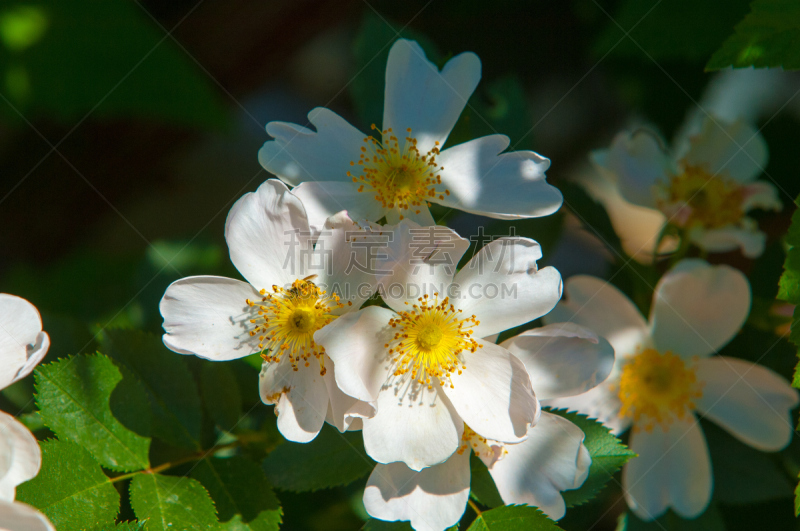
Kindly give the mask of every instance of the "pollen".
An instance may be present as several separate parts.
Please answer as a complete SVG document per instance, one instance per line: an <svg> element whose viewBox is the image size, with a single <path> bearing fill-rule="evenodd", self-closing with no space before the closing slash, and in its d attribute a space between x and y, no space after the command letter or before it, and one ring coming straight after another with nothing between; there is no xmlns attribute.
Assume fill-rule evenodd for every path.
<svg viewBox="0 0 800 531"><path fill-rule="evenodd" d="M685 419L695 408L695 400L702 397L702 386L697 382L695 368L686 364L680 357L668 351L662 354L654 349L645 349L623 367L619 383L618 393L621 403L620 415L632 419L635 429L644 428L649 433L657 424L665 430L673 421Z"/></svg>
<svg viewBox="0 0 800 531"><path fill-rule="evenodd" d="M411 136L411 128L407 129L408 135L401 139L390 129L380 131L382 141L371 136L365 137L358 161L351 161L351 166L357 166L361 172L347 172L353 182L359 184L358 191L374 195L375 200L381 203L384 208L400 210L400 219L404 218L403 212L410 211L419 214L429 200L436 199L443 200L445 195L449 196L451 191L441 188L442 181L440 173L443 168L439 166L436 159L440 152L438 140L430 151L422 154L417 147L417 140ZM373 124L372 129L377 131L377 127Z"/></svg>
<svg viewBox="0 0 800 531"><path fill-rule="evenodd" d="M399 312L398 317L390 320L389 325L397 330L391 342L385 345L394 362L394 376L400 376L410 374L411 378L431 389L434 377L444 384L447 380L452 388L454 386L448 377L456 371L459 375L465 367L460 357L461 353L465 351L476 352L481 346L472 336L473 332L472 328L480 323L474 315L466 317L450 303L448 297L439 302L438 295L431 297L425 295L412 305L410 310Z"/></svg>
<svg viewBox="0 0 800 531"><path fill-rule="evenodd" d="M664 188L662 197L658 202L659 209L672 218L673 223L684 228L700 227L708 229L718 228L738 223L744 215L742 207L745 194L741 186L731 179L723 175L712 175L705 168L697 166L686 166L683 173L672 176L669 182Z"/></svg>
<svg viewBox="0 0 800 531"><path fill-rule="evenodd" d="M331 309L344 307L338 295L334 294L329 295L310 281L298 279L294 281L290 290L272 285L272 294L264 290L260 291L261 299L255 301L246 299L253 315L249 322L256 326L250 332L250 336L258 339L258 348L262 350L262 357L266 362L278 363L287 355L293 368L296 372L302 366L309 367L312 358L316 358L323 376L326 372L324 361L324 348L314 342L313 336L315 332L335 319Z"/></svg>
<svg viewBox="0 0 800 531"><path fill-rule="evenodd" d="M462 441L456 452L459 456L470 450L485 462L498 460L508 453L507 449L499 442L493 441L481 436L465 424L462 436Z"/></svg>

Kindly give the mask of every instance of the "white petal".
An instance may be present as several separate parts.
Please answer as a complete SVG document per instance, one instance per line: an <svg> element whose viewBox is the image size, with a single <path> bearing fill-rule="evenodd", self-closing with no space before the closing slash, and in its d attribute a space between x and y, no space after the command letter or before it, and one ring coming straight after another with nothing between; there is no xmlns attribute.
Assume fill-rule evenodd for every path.
<svg viewBox="0 0 800 531"><path fill-rule="evenodd" d="M324 378L329 398L329 405L328 414L325 419L342 432L353 429L353 422L357 419L374 417L375 411L375 407L369 403L357 399L345 394L338 386L335 381L335 368L333 362L327 358L326 363L327 371Z"/></svg>
<svg viewBox="0 0 800 531"><path fill-rule="evenodd" d="M459 287L461 295L453 304L466 315L476 315L481 324L473 329L476 337L485 337L514 327L538 318L550 311L561 297L562 285L560 274L552 267L538 268L536 262L542 256L539 244L527 238L501 238L488 243L456 276L453 284Z"/></svg>
<svg viewBox="0 0 800 531"><path fill-rule="evenodd" d="M639 455L628 462L623 471L623 490L626 500L634 513L642 519L648 521L655 519L671 508L681 517L691 519L700 515L707 507L710 501L712 488L711 464L705 438L696 420L692 416L686 420L673 423L666 432L657 426L651 432L633 431L628 446Z"/></svg>
<svg viewBox="0 0 800 531"><path fill-rule="evenodd" d="M301 263L302 251L308 252L312 247L311 232L303 205L298 198L291 194L283 183L273 178L264 182L255 193L246 193L232 208L226 222L225 237L229 248L231 261L248 282L258 289L270 289L274 284L283 287L306 275Z"/></svg>
<svg viewBox="0 0 800 531"><path fill-rule="evenodd" d="M405 134L408 127L412 129L411 135L417 139L419 149L423 154L433 148L436 141L443 145L479 81L481 74L481 64L477 56L470 52L463 53L449 60L441 71L425 57L425 53L416 42L399 38L391 48L387 62L383 124L383 129L393 128L393 132Z"/></svg>
<svg viewBox="0 0 800 531"><path fill-rule="evenodd" d="M690 237L693 243L708 252L727 252L740 249L743 255L749 258L757 258L763 253L766 243L766 235L755 227L743 227L729 226L724 228L706 230L700 229L690 231Z"/></svg>
<svg viewBox="0 0 800 531"><path fill-rule="evenodd" d="M648 341L647 324L638 309L629 298L610 283L595 277L579 275L568 278L565 284L566 301L562 301L545 318L546 323L572 322L590 329L606 339L614 348L617 359L633 354Z"/></svg>
<svg viewBox="0 0 800 531"><path fill-rule="evenodd" d="M366 510L372 517L388 521L410 521L412 527L417 531L441 531L456 524L463 515L469 494L470 482L469 450L460 455L456 453L444 463L426 469L420 472L414 472L401 463L376 466L369 478L363 499Z"/></svg>
<svg viewBox="0 0 800 531"><path fill-rule="evenodd" d="M687 259L681 261L662 277L655 289L650 319L654 347L662 352L671 351L687 359L696 356L705 356L724 346L740 329L747 317L750 307L750 290L748 281L742 273L726 265L712 266L700 259Z"/></svg>
<svg viewBox="0 0 800 531"><path fill-rule="evenodd" d="M317 182L312 181L302 183L293 189L292 193L301 200L307 213L310 227L315 230L321 230L327 218L345 209L349 217L356 221L366 220L375 221L384 216L384 210L381 204L369 193L360 193L352 182L341 182L329 181Z"/></svg>
<svg viewBox="0 0 800 531"><path fill-rule="evenodd" d="M276 140L266 142L258 153L259 162L265 169L291 185L295 186L305 181L352 181L346 173L352 169L351 161L359 161L360 149L364 144L365 135L335 113L325 108L316 108L308 113L309 122L316 128L316 132L304 127L284 122L270 122L265 130Z"/></svg>
<svg viewBox="0 0 800 531"><path fill-rule="evenodd" d="M627 254L643 264L649 264L653 261L655 249L659 237L667 222L665 215L658 209L639 206L624 199L620 193L619 186L615 179L597 172L584 173L578 177L580 184L584 187L591 197L603 205L609 217L615 232L619 237L623 249ZM677 249L678 239L670 236L662 238L658 254L670 253ZM599 153L595 152L593 156L598 157ZM589 233L594 234L590 227Z"/></svg>
<svg viewBox="0 0 800 531"><path fill-rule="evenodd" d="M588 329L571 323L557 323L526 331L500 344L524 362L531 381L531 386L540 400L577 395L585 392L606 380L614 367L614 350L608 342Z"/></svg>
<svg viewBox="0 0 800 531"><path fill-rule="evenodd" d="M401 461L415 471L443 462L454 453L460 444L463 431L463 423L439 385L435 381L432 388L407 381L386 385L379 395L375 405L377 409L376 416L363 420L363 434L365 449L368 455L377 462L386 464Z"/></svg>
<svg viewBox="0 0 800 531"><path fill-rule="evenodd" d="M389 320L396 315L390 310L376 306L368 306L362 310L344 315L317 331L314 336L315 342L325 348L326 353L333 361L337 369L335 373L337 386L348 395L368 402L376 400L382 387L386 383L389 373L389 363L388 350L385 346L393 337L393 331L388 325Z"/></svg>
<svg viewBox="0 0 800 531"><path fill-rule="evenodd" d="M222 277L208 276L186 277L173 283L166 290L159 307L164 320L163 327L166 332L163 337L164 344L172 351L182 354L190 354L214 361L225 361L240 358L260 351L248 332L254 327L249 321L252 317L246 299L259 299L260 295L247 283Z"/></svg>
<svg viewBox="0 0 800 531"><path fill-rule="evenodd" d="M10 415L0 411L0 431L2 435L2 443L6 450L11 450L11 461L10 466L0 478L0 500L12 501L14 499L16 486L29 480L37 475L41 466L41 453L40 448L33 434L22 424Z"/></svg>
<svg viewBox="0 0 800 531"><path fill-rule="evenodd" d="M662 183L666 183L674 167L674 162L665 152L659 138L652 132L641 129L633 132L621 132L614 139L610 149L593 154L593 159L596 164L615 178L622 198L631 203L644 207L654 208L656 204L655 187Z"/></svg>
<svg viewBox="0 0 800 531"><path fill-rule="evenodd" d="M520 444L505 446L506 454L491 467L490 472L505 504L526 504L537 507L552 519L557 520L565 516L566 506L560 492L580 487L586 479L591 461L588 451L583 444L584 434L577 426L562 417L543 411L539 421L530 431L528 438Z"/></svg>
<svg viewBox="0 0 800 531"><path fill-rule="evenodd" d="M24 503L4 500L0 502L0 529L10 531L56 531L54 527L45 516L34 508Z"/></svg>
<svg viewBox="0 0 800 531"><path fill-rule="evenodd" d="M398 224L404 220L409 220L423 227L434 226L436 224L426 203L417 207L419 209L419 213L412 209L401 209L397 207L385 211L387 224L392 225Z"/></svg>
<svg viewBox="0 0 800 531"><path fill-rule="evenodd" d="M16 381L28 375L44 356L49 346L49 338L42 330L41 318L36 307L26 300L10 294L0 293L0 362L0 389L4 388Z"/></svg>
<svg viewBox="0 0 800 531"><path fill-rule="evenodd" d="M451 293L451 285L458 264L469 245L469 241L461 237L452 229L441 226L431 226L423 227L410 220L405 220L392 228L386 258L378 262L379 266L383 273L380 283L381 296L388 305L397 311L404 311L409 308L405 303L415 304L418 298L426 294L432 297L437 294L440 300L448 296L455 298L455 294Z"/></svg>
<svg viewBox="0 0 800 531"><path fill-rule="evenodd" d="M276 404L277 423L279 431L287 440L303 443L313 440L322 428L328 409L328 391L317 360L312 359L309 367L300 366L295 371L286 355L279 363L265 363L260 374L259 389L262 401L267 405Z"/></svg>
<svg viewBox="0 0 800 531"><path fill-rule="evenodd" d="M690 148L684 159L686 164L694 166L703 166L713 174L721 174L743 183L752 181L763 171L768 159L768 152L766 141L756 128L741 121L729 124L708 118L704 123L701 131L697 136L690 138Z"/></svg>
<svg viewBox="0 0 800 531"><path fill-rule="evenodd" d="M794 431L790 412L798 403L798 392L783 378L765 367L742 360L728 357L715 357L699 361L697 370L698 381L703 383L703 396L696 401L698 410L742 441L762 451L778 451L788 444Z"/></svg>
<svg viewBox="0 0 800 531"><path fill-rule="evenodd" d="M319 274L313 281L329 294L336 293L345 307L340 309L333 308L332 313L339 314L357 310L375 291L380 277L371 256L385 254L385 237L379 236L381 227L373 224L357 224L343 211L327 219L316 242L313 262L307 262L305 268L309 274Z"/></svg>
<svg viewBox="0 0 800 531"><path fill-rule="evenodd" d="M619 413L621 404L614 386L618 381L618 376L613 374L608 380L602 384L580 395L551 399L542 401L542 405L557 409L564 409L581 413L599 421L611 430L613 434L618 435L625 431L630 426L630 421L626 418L620 417Z"/></svg>
<svg viewBox="0 0 800 531"><path fill-rule="evenodd" d="M748 184L743 187L745 195L741 208L745 212L757 208L767 210L780 211L784 207L778 196L778 189L772 184L765 181L756 181Z"/></svg>
<svg viewBox="0 0 800 531"><path fill-rule="evenodd" d="M445 381L441 382L443 389L451 401L455 409L467 425L477 433L486 438L502 442L518 442L524 439L530 426L536 423L540 413L540 406L530 386L530 380L522 362L502 347L478 340L482 348L473 353L468 351L462 352L461 357L464 367L460 374L457 372L450 375L451 386Z"/></svg>
<svg viewBox="0 0 800 531"><path fill-rule="evenodd" d="M494 218L505 219L529 218L549 215L560 209L563 199L559 190L547 183L545 173L550 164L549 160L531 151L517 151L500 154L509 146L509 138L503 135L492 135L469 141L443 151L438 158L442 183L438 188L439 194L430 201L456 209Z"/></svg>

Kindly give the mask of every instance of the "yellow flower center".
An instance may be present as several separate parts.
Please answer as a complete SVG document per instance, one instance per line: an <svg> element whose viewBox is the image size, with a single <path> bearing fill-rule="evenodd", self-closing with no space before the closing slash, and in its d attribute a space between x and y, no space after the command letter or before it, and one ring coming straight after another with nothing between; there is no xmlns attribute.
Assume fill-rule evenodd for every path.
<svg viewBox="0 0 800 531"><path fill-rule="evenodd" d="M421 213L421 208L429 200L437 197L441 200L446 195L450 195L449 189L437 192L436 187L442 183L439 173L443 168L437 165L436 158L439 153L439 142L429 151L423 155L417 148L417 140L410 135L411 129L407 129L408 136L401 141L390 128L381 132L382 142L371 136L364 138L365 146L361 146L361 153L358 161L351 161L351 166L361 166L361 174L357 176L348 171L347 175L351 177L353 182L359 184L358 191L374 194L376 200L389 209L412 210L417 214ZM374 124L370 128L377 130ZM401 212L400 219L405 218Z"/></svg>
<svg viewBox="0 0 800 531"><path fill-rule="evenodd" d="M703 167L687 166L684 172L671 178L665 191L665 197L659 201L659 208L669 215L673 214L670 210L677 205L687 205L690 209L686 215L672 216L672 220L676 225L687 228L695 226L711 229L738 223L744 214L742 207L744 194L741 186L731 179L719 175L713 176Z"/></svg>
<svg viewBox="0 0 800 531"><path fill-rule="evenodd" d="M619 415L632 419L636 429L643 427L650 432L657 423L664 429L676 419L684 419L695 407L694 401L702 396L701 385L697 383L695 367L686 365L680 357L668 352L662 354L654 349L645 349L623 366L619 384L618 395L622 404Z"/></svg>
<svg viewBox="0 0 800 531"><path fill-rule="evenodd" d="M447 297L439 303L437 294L432 300L427 294L417 300L419 304L414 304L410 311L399 312L398 317L390 319L389 326L398 329L390 343L385 344L394 360L395 366L394 374L398 376L410 373L413 380L432 388L432 378L448 379L449 375L456 371L460 374L464 366L459 357L460 353L466 350L474 352L482 346L471 337L473 332L472 328L480 323L474 315L465 318L461 317L462 311L456 310Z"/></svg>
<svg viewBox="0 0 800 531"><path fill-rule="evenodd" d="M258 301L246 301L256 315L249 321L256 326L249 334L253 337L258 337L258 347L265 352L262 356L266 362L280 362L284 355L288 355L294 370L298 370L300 363L308 368L312 355L319 361L322 376L326 373L324 362L324 348L314 343L313 334L336 318L331 312L332 307L340 308L344 306L336 294L329 295L307 279L297 279L289 290L272 285L273 294L261 289L262 298Z"/></svg>

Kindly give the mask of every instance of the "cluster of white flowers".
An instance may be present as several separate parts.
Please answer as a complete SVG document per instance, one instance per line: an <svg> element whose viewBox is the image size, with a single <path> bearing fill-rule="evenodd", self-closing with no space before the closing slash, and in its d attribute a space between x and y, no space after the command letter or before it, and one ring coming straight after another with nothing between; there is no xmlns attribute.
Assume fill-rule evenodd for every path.
<svg viewBox="0 0 800 531"><path fill-rule="evenodd" d="M281 433L292 442L311 442L327 422L342 431L361 430L367 454L378 463L369 479L362 499L369 515L386 521L407 520L417 530L440 531L460 521L469 498L471 452L485 463L505 504L534 505L556 520L566 513L562 491L581 487L592 463L581 429L561 416L541 410L541 406L575 410L600 420L618 433L633 425L630 446L638 454L625 469L623 486L629 506L643 519L655 519L670 507L685 518L699 515L709 503L712 484L708 451L694 414L695 410L754 447L772 452L788 444L792 431L788 413L798 402L797 394L779 375L740 359L711 356L739 331L750 310L749 282L736 270L695 260L678 261L656 287L649 324L623 294L599 279L578 276L567 281L567 300L561 303L562 281L556 269L536 265L542 256L538 243L526 238L500 238L485 246L457 272L469 242L447 227L435 227L424 253L413 243L417 234L434 225L430 203L504 220L550 215L561 206L561 194L544 179L550 161L531 151L502 152L510 143L504 135L487 136L444 149L447 138L480 79L481 63L473 53L456 55L440 71L413 41L397 40L387 63L383 126L365 135L328 109L314 109L308 117L315 130L284 122L266 126L272 138L259 152L260 164L277 176L241 198L230 211L224 230L232 262L247 281L207 276L185 278L170 285L161 302L167 348L218 362L261 353L260 395L265 404L274 404ZM665 155L657 138L647 132L622 133L609 150L594 155L601 174L586 186L604 203L630 254L647 258L677 247L659 236L668 223L682 231L676 236L712 252L740 248L750 257L761 253L765 238L744 214L753 207L778 208L773 187L753 180L766 157L765 144L747 124L722 127L710 122L678 158ZM549 322L497 344L498 334L542 317ZM369 267L353 267L357 250L364 250ZM494 286L497 297L465 287ZM386 306L364 303L378 293Z"/></svg>

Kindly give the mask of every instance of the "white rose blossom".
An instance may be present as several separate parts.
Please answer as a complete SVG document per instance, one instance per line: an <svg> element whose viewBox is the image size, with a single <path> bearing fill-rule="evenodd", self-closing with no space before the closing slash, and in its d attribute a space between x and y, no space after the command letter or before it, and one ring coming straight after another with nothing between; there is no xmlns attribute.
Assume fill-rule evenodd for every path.
<svg viewBox="0 0 800 531"><path fill-rule="evenodd" d="M372 306L341 317L314 335L337 366L336 380L341 390L357 399L374 403L377 411L373 418L363 419L363 435L366 452L379 463L403 462L415 471L446 461L460 446L465 424L482 437L507 443L521 442L540 416L540 410L523 363L503 347L482 339L539 317L551 310L562 295L560 274L552 267L537 268L541 253L538 243L524 238L503 238L489 243L456 275L455 268L469 243L447 227L431 227L436 241L428 241L429 250L414 245L415 231L426 231L413 222L405 221L395 227L380 292L390 309Z"/></svg>
<svg viewBox="0 0 800 531"><path fill-rule="evenodd" d="M423 225L435 224L427 204L436 203L452 208L500 219L530 218L553 214L563 202L560 192L545 181L545 172L551 161L531 151L502 152L509 146L509 138L499 134L479 138L445 149L444 144L481 77L481 62L474 53L463 53L449 60L441 71L429 60L416 42L400 39L391 48L387 64L382 130L373 125L375 137L365 135L335 113L325 108L315 108L307 116L316 131L292 123L270 122L266 131L275 139L265 143L259 152L259 161L264 168L295 188L293 192L303 200L312 226L317 227L331 214L347 208L352 219L377 221L385 216L391 225L407 217Z"/></svg>
<svg viewBox="0 0 800 531"><path fill-rule="evenodd" d="M14 501L17 486L37 476L41 466L41 451L36 439L29 430L12 416L0 411L0 529L15 531L56 531L45 516L29 505ZM42 329L41 318L36 308L26 300L9 294L0 294L0 390L28 375L46 354L50 343L49 337Z"/></svg>
<svg viewBox="0 0 800 531"><path fill-rule="evenodd" d="M402 463L380 464L373 470L364 493L365 508L371 516L388 521L408 520L416 531L441 531L457 523L463 515L470 490L470 451L474 452L486 465L505 504L526 504L537 507L554 520L565 516L566 506L560 492L580 487L587 477L591 460L587 448L583 445L584 433L570 421L558 415L543 411L536 425L529 430L527 439L518 444L505 444L483 438L465 425L461 446L446 462L415 472ZM609 343L588 330L571 323L562 323L529 330L501 344L524 362L537 396L546 404L548 399L576 395L593 388L606 378L614 366L614 353Z"/></svg>
<svg viewBox="0 0 800 531"><path fill-rule="evenodd" d="M707 117L698 134L677 142L678 152L674 154L667 153L660 138L646 129L618 133L609 149L595 151L591 157L600 173L581 178L589 193L604 205L627 253L643 263L652 261L659 236L668 223L683 229L690 242L709 252L727 252L739 248L746 257L755 258L762 254L766 239L754 220L745 214L752 209L780 210L782 205L772 184L755 179L762 173L768 158L767 146L761 134L751 126L740 121L728 124ZM677 243L673 237L666 237L657 252L665 253L674 251Z"/></svg>
<svg viewBox="0 0 800 531"><path fill-rule="evenodd" d="M213 361L228 361L261 352L265 360L260 377L260 395L265 404L275 404L279 430L288 440L306 443L316 437L326 419L341 431L348 429L354 419L373 414L373 407L343 394L335 384L333 364L323 348L314 341L313 334L346 313L356 310L374 291L378 279L366 269L347 270L352 258L351 238L371 238L343 212L328 218L320 232L310 230L303 204L280 181L272 179L262 184L256 192L246 194L235 203L226 220L225 234L232 262L248 282L214 276L196 276L178 280L168 287L159 306L164 320L164 344L176 353L194 355Z"/></svg>
<svg viewBox="0 0 800 531"><path fill-rule="evenodd" d="M656 287L648 322L633 303L616 288L598 278L586 276L571 277L566 284L566 297L545 320L569 321L588 327L609 340L616 353L616 363L611 375L603 384L580 396L550 400L549 405L577 410L601 421L618 434L633 426L628 446L639 455L624 466L622 487L629 506L643 520L654 520L671 508L684 519L698 517L709 504L713 487L709 451L696 414L715 422L739 440L762 451L777 451L789 444L793 431L789 412L798 404L798 394L783 378L765 367L736 358L711 355L728 343L741 328L749 314L751 300L749 284L742 273L728 266L712 266L699 259L684 259L664 275Z"/></svg>

